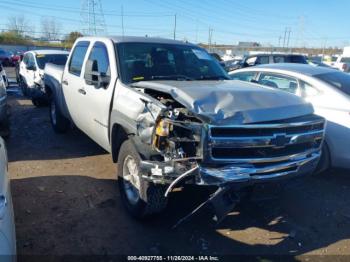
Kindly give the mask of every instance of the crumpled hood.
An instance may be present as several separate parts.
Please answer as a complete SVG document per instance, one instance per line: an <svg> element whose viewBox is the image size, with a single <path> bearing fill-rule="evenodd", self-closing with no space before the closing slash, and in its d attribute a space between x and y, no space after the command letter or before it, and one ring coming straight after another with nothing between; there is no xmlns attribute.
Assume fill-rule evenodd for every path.
<svg viewBox="0 0 350 262"><path fill-rule="evenodd" d="M158 91L170 94L173 98L195 114L206 119L212 124L245 124L279 120L312 114L314 111L312 105L298 97L289 93L266 87L262 87L254 84L237 81L230 80L226 81L165 81L139 82L132 85L135 87Z"/></svg>

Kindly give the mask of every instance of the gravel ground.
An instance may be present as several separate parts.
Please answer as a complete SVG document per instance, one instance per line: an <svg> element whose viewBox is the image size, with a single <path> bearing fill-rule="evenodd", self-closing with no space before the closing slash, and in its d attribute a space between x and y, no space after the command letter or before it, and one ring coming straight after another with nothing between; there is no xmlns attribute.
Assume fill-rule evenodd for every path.
<svg viewBox="0 0 350 262"><path fill-rule="evenodd" d="M350 175L348 171L333 170L324 176L305 179L276 194L276 188L265 188L257 190L253 197L253 201L242 204L218 226L213 226L204 214L195 217L185 224L175 230L171 227L205 198L205 194L198 194L196 190L191 188L173 194L168 208L163 215L145 222L136 221L127 214L122 206L116 184L116 166L109 155L81 132L74 130L64 135L55 135L50 126L48 108L35 108L30 101L22 96L15 85L9 91L9 103L11 107L11 136L8 142L9 167L15 214L17 237L17 248L20 255L117 255L198 254L222 255L227 254L250 255L291 255L298 259L307 261L311 258L342 258L346 257L329 255L350 255Z"/></svg>

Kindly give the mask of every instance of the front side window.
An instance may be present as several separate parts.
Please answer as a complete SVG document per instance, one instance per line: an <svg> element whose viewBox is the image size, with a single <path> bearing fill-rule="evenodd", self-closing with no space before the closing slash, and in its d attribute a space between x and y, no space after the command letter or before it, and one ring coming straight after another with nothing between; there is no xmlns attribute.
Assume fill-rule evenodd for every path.
<svg viewBox="0 0 350 262"><path fill-rule="evenodd" d="M149 43L119 43L117 46L121 76L123 82L128 84L139 81L164 80L217 80L230 79L227 74L217 61L204 50L194 46L175 44Z"/></svg>
<svg viewBox="0 0 350 262"><path fill-rule="evenodd" d="M243 81L250 82L255 79L256 72L239 72L241 73L236 73L231 75L231 79L234 80L239 80Z"/></svg>
<svg viewBox="0 0 350 262"><path fill-rule="evenodd" d="M94 61L96 61L96 68L94 68L94 71L96 71L102 74L106 75L110 75L110 70L109 59L107 49L105 45L103 43L97 42L93 47L89 57L89 60Z"/></svg>
<svg viewBox="0 0 350 262"><path fill-rule="evenodd" d="M342 57L341 59L341 63L350 63L350 57Z"/></svg>
<svg viewBox="0 0 350 262"><path fill-rule="evenodd" d="M256 64L269 64L269 56L259 56L256 62Z"/></svg>
<svg viewBox="0 0 350 262"><path fill-rule="evenodd" d="M274 56L273 59L274 59L274 63L285 63L286 61L285 57L283 56Z"/></svg>
<svg viewBox="0 0 350 262"><path fill-rule="evenodd" d="M79 42L74 49L72 56L70 60L69 67L69 72L74 75L79 76L81 75L82 68L85 57L89 46L89 42L85 41L81 42Z"/></svg>
<svg viewBox="0 0 350 262"><path fill-rule="evenodd" d="M258 83L263 85L279 89L293 94L297 94L298 92L298 81L294 78L282 75L265 73L261 73Z"/></svg>
<svg viewBox="0 0 350 262"><path fill-rule="evenodd" d="M40 69L44 69L46 64L49 63L51 63L57 65L61 65L61 66L65 65L68 57L68 55L64 54L50 54L46 55L40 54L38 54L36 55L37 63Z"/></svg>

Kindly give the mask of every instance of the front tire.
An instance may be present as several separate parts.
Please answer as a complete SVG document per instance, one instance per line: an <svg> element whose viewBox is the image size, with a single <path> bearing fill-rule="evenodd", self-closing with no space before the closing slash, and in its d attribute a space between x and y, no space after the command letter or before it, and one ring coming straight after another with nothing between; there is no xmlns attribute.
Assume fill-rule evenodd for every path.
<svg viewBox="0 0 350 262"><path fill-rule="evenodd" d="M53 128L56 133L64 133L68 131L70 126L70 123L68 119L64 117L59 107L56 102L55 98L53 97L50 102L50 116L51 124Z"/></svg>
<svg viewBox="0 0 350 262"><path fill-rule="evenodd" d="M140 168L140 163L141 159L139 154L130 140L126 140L121 147L118 158L118 183L123 204L132 216L139 219L142 219L161 212L167 207L167 199L164 195L166 190L164 186L154 184L145 180L142 176Z"/></svg>

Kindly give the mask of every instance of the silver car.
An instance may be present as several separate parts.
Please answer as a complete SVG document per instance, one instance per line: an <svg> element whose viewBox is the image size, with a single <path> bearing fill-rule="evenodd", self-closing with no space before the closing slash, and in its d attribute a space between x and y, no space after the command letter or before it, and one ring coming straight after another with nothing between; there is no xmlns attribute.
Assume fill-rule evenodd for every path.
<svg viewBox="0 0 350 262"><path fill-rule="evenodd" d="M326 139L324 146L320 170L325 170L330 167L350 168L350 75L336 70L324 67L316 67L308 65L298 64L289 64L273 64L254 67L238 70L230 73L231 79L246 81L286 91L294 94L303 98L314 106L316 114L324 117L328 120Z"/></svg>
<svg viewBox="0 0 350 262"><path fill-rule="evenodd" d="M11 192L9 183L8 172L8 168L7 153L5 144L3 139L0 136L0 253L1 261L16 261L16 245L15 228L13 208L12 203Z"/></svg>

